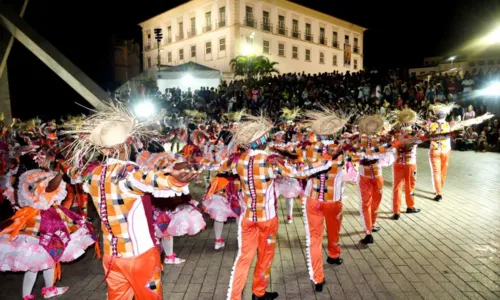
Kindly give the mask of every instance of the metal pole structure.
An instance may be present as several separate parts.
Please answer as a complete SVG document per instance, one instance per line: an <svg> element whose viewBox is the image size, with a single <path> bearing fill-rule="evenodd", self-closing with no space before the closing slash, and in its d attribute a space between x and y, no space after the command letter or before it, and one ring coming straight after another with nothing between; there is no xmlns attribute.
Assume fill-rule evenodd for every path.
<svg viewBox="0 0 500 300"><path fill-rule="evenodd" d="M99 86L46 40L36 32L22 19L17 15L3 8L0 12L0 25L4 27L15 38L67 83L95 108L100 109L107 108L103 102L109 99L109 95Z"/></svg>
<svg viewBox="0 0 500 300"><path fill-rule="evenodd" d="M154 28L155 38L157 42L158 54L157 59L158 67L158 71L160 71L161 67L160 49L160 43L162 39L162 29L160 28Z"/></svg>
<svg viewBox="0 0 500 300"><path fill-rule="evenodd" d="M1 62L0 65L0 78L2 77L5 67L6 69L7 63L7 59L9 55L13 45L14 41L14 37L12 35L9 40L8 44ZM26 10L27 5L29 0L25 0L20 13L20 17L23 18L24 15Z"/></svg>

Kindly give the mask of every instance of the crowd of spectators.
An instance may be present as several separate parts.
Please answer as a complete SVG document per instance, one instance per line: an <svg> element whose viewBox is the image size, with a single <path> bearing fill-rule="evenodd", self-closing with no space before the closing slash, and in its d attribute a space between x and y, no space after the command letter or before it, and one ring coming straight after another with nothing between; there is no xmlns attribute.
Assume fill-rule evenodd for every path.
<svg viewBox="0 0 500 300"><path fill-rule="evenodd" d="M450 121L460 121L480 116L488 112L484 101L473 92L500 76L497 72L480 73L472 75L466 72L462 77L459 73L437 74L424 80L413 77L401 80L393 70L383 74L376 71L342 74L338 72L317 74L291 73L271 76L255 80L234 80L228 83L224 82L216 88L212 87L182 91L178 88L168 89L161 91L154 87L150 88L143 87L127 98L134 99L150 98L155 99L158 105L166 108L169 113L180 114L188 108L206 112L211 119L219 120L224 113L244 109L253 113L263 112L277 121L283 107L300 107L306 109L320 108L321 105L327 105L348 113L354 111L360 114L379 114L383 116L396 109L410 108L420 113L425 118L432 118L432 112L428 109L430 104L453 102L459 105L449 116ZM494 118L489 122L457 133L453 139L458 150L498 150L500 129L498 119Z"/></svg>

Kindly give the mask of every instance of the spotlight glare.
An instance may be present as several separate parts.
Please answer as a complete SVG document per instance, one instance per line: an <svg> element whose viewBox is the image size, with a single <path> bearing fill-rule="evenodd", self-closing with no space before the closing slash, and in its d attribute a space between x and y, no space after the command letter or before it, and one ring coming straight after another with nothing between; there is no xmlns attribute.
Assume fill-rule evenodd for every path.
<svg viewBox="0 0 500 300"><path fill-rule="evenodd" d="M185 84L187 85L191 85L193 81L193 77L189 74L186 74L182 79Z"/></svg>
<svg viewBox="0 0 500 300"><path fill-rule="evenodd" d="M491 83L490 84L490 85L483 89L479 91L479 94L483 96L500 96L500 81L496 81Z"/></svg>
<svg viewBox="0 0 500 300"><path fill-rule="evenodd" d="M153 104L149 101L143 101L145 102L141 102L135 105L134 110L135 114L140 118L147 118L153 115L155 111L155 108Z"/></svg>

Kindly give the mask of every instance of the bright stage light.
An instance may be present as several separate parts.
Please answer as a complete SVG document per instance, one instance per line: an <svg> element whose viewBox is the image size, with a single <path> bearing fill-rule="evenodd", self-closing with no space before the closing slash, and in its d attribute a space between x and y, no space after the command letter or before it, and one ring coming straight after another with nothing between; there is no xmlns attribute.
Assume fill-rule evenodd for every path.
<svg viewBox="0 0 500 300"><path fill-rule="evenodd" d="M500 43L500 27L498 27L489 34L485 36L482 40L485 44L490 44L488 45Z"/></svg>
<svg viewBox="0 0 500 300"><path fill-rule="evenodd" d="M248 43L246 43L243 45L242 54L245 56L252 55L254 53L254 49L252 45Z"/></svg>
<svg viewBox="0 0 500 300"><path fill-rule="evenodd" d="M483 96L500 96L500 83L499 81L495 81L495 82L490 83L487 87L479 91L479 94Z"/></svg>
<svg viewBox="0 0 500 300"><path fill-rule="evenodd" d="M155 112L155 108L153 104L149 101L145 101L135 105L134 110L135 114L140 118L147 118L152 116Z"/></svg>
<svg viewBox="0 0 500 300"><path fill-rule="evenodd" d="M184 83L184 84L189 85L191 85L193 81L193 77L189 74L186 74L182 79Z"/></svg>

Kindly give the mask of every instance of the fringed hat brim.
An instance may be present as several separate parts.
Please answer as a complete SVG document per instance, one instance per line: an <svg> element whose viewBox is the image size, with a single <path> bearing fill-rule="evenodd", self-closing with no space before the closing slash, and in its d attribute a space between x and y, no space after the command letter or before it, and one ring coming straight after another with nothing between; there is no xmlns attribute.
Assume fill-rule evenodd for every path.
<svg viewBox="0 0 500 300"><path fill-rule="evenodd" d="M381 116L375 115L368 115L370 116L365 116L360 119L358 125L358 131L362 134L370 135L373 134L379 134L383 129L385 120L380 117Z"/></svg>

